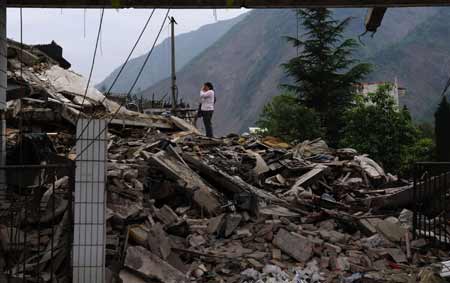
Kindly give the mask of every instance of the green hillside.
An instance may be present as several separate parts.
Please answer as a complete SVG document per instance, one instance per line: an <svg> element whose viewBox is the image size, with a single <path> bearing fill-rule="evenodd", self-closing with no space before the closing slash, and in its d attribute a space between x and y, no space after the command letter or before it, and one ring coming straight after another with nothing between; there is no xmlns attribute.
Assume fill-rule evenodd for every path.
<svg viewBox="0 0 450 283"><path fill-rule="evenodd" d="M296 50L283 40L283 36L295 36L297 32L295 12L290 10L254 10L214 44L191 61L178 74L180 96L193 104L197 103L199 86L205 81L212 81L216 84L218 99L215 122L219 134L245 131L254 124L265 103L280 92L278 85L282 82L288 80L280 67L282 63L286 62L296 54ZM437 96L432 87L437 88L441 87L445 80L445 72L450 70L444 65L442 54L447 53L446 42L449 33L444 27L446 22L441 19L450 10L445 8L406 8L389 10L379 31L373 38L367 35L362 39L364 45L358 53L357 57L375 64L375 71L368 80L393 81L397 76L402 86L408 89L409 95L405 100L406 104L411 106L412 113L419 118L429 117L434 106L431 99L426 99L430 104L422 104L424 92L411 90L420 89L419 85L427 85L427 96ZM335 14L336 18L352 17L353 20L347 31L347 36L356 38L364 32L364 20L366 9L336 9ZM161 95L169 91L169 80L163 80L142 93L146 95ZM434 76L435 68L441 68L441 76ZM439 43L433 43L435 37L440 37ZM434 52L433 56L427 56L429 50ZM419 71L427 75L418 76ZM412 52L414 45L419 47ZM414 66L421 70L414 71ZM423 40L426 36L430 40Z"/></svg>

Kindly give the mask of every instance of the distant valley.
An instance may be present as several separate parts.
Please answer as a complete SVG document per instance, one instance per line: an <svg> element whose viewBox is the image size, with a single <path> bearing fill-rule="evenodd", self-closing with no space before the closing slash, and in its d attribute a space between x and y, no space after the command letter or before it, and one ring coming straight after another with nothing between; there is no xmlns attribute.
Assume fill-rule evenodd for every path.
<svg viewBox="0 0 450 283"><path fill-rule="evenodd" d="M280 65L296 55L297 50L284 40L284 36L295 36L297 33L295 12L291 10L255 10L232 25L228 31L184 65L178 73L178 85L181 97L193 105L197 104L200 85L205 81L213 81L216 86L218 99L214 122L219 134L247 131L248 127L254 125L264 105L274 96L280 93L279 84L288 80ZM450 58L450 31L446 20L450 15L450 8L403 8L389 10L378 33L372 38L368 35L361 38L364 45L355 55L358 59L372 63L375 71L368 77L366 81L393 81L397 77L401 85L407 89L407 96L400 101L409 107L416 120L431 121L441 92L450 71L449 63L441 58ZM345 36L356 38L364 32L364 20L366 9L336 9L335 14L336 18L353 17ZM170 80L163 79L140 93L150 98L153 94L160 97L170 90ZM186 51L193 49L186 46Z"/></svg>

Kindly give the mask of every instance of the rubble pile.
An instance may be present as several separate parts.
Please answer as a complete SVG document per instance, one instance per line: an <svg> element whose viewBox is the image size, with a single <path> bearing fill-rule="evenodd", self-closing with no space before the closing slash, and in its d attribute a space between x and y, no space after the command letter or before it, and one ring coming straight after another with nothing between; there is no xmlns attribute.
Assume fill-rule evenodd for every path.
<svg viewBox="0 0 450 283"><path fill-rule="evenodd" d="M448 253L431 247L426 239L412 239L413 214L409 209L412 199L412 184L387 173L372 159L351 149L332 149L321 139L290 145L276 138L247 135L232 135L218 139L204 137L191 125L175 117L149 116L124 110L118 118L110 121L109 134L107 176L107 282L165 282L170 283L193 282L273 282L441 282L434 269L434 264L449 259ZM9 79L21 88L31 90L25 95L13 97L8 91L9 134L8 141L12 148L21 143L15 121L20 120L33 132L39 132L51 149L44 152L69 160L74 158L75 126L78 113L86 117L112 117L118 106L91 88L83 102L84 91L81 77L57 65L59 61L39 52L37 48L27 47L29 65L21 58L26 67L17 68L17 56L8 50L10 64ZM67 200L58 213L50 221L50 227L63 227L68 220ZM69 241L59 228L46 232L58 242ZM57 251L61 263L70 262L70 248L62 248ZM49 266L39 266L48 257L42 251L30 259L44 270ZM56 181L61 189L68 188L67 176L58 176ZM49 200L48 194L36 195L30 186L31 195L40 203ZM18 226L30 232L34 226L21 218ZM61 279L69 275L55 271L63 268L61 264L54 271ZM2 247L7 247L7 236L2 236ZM36 264L30 266L25 273L31 273ZM3 256L4 266L12 266ZM19 277L21 272L9 272ZM11 228L5 222L5 231Z"/></svg>
<svg viewBox="0 0 450 283"><path fill-rule="evenodd" d="M95 118L108 120L111 132L118 131L124 135L129 129L136 130L149 129L163 131L169 133L188 131L192 133L199 133L193 126L176 117L167 117L148 115L130 111L110 100L94 88L86 88L87 80L69 69L71 65L62 56L62 48L53 42L48 45L29 46L8 40L8 70L7 109L5 115L7 122L6 136L7 162L8 169L0 171L6 176L8 193L0 192L0 282L9 282L14 279L44 282L69 279L71 274L71 237L73 225L71 208L74 170L73 163L77 156L74 150L76 138L76 120ZM133 177L126 174L119 178L118 184L124 184ZM133 189L138 187L138 181L134 180ZM125 213L134 205L124 208ZM131 200L142 203L138 198ZM128 199L120 195L121 200ZM133 194L131 189L128 196Z"/></svg>
<svg viewBox="0 0 450 283"><path fill-rule="evenodd" d="M413 218L412 211L405 209L386 210L392 202L379 200L395 198L394 191L407 191L411 184L387 173L373 160L350 149L332 150L323 140L308 141L293 147L273 138L261 139L251 136L231 136L221 139L210 139L194 134L172 137L155 133L137 138L113 137L108 174L110 183L108 187L109 235L127 233L123 259L124 269L114 270L124 282L144 282L154 279L164 282L418 282L420 268L447 258L448 254L438 250L427 249L428 243L423 239L413 240L411 232ZM146 258L147 262L137 262L137 258Z"/></svg>
<svg viewBox="0 0 450 283"><path fill-rule="evenodd" d="M107 98L100 92L92 87L86 89L87 81L84 77L68 69L70 65L62 56L62 49L55 43L47 45L27 46L8 39L8 67L7 118L11 126L19 120L26 126L49 130L62 129L67 129L69 124L74 127L78 119L95 117L101 119L109 119L111 125L127 125L143 127L155 127L161 129L171 130L177 121L157 116L146 115L128 110L117 103Z"/></svg>

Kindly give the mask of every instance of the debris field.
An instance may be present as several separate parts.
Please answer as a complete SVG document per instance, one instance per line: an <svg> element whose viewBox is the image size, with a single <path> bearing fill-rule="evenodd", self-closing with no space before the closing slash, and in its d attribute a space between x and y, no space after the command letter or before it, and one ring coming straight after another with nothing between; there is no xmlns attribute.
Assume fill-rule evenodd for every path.
<svg viewBox="0 0 450 283"><path fill-rule="evenodd" d="M77 117L106 119L110 121L108 131L107 197L106 218L107 235L106 256L107 282L139 283L144 282L180 283L185 282L256 282L260 283L279 282L443 282L439 276L440 262L450 260L449 252L433 247L427 238L413 238L412 183L385 172L382 167L369 157L352 149L332 149L321 139L290 145L276 138L251 135L232 135L222 138L206 138L192 125L174 116L149 116L124 109L91 87L85 92L86 80L72 71L54 42L51 46L25 46L24 52L19 52L17 43L10 41L8 51L8 59L7 136L8 164L48 164L75 161L77 153L73 150L76 137L75 128ZM67 270L71 260L70 245L70 187L69 176L58 175L42 178L40 184L31 184L18 187L9 184L17 200L27 200L26 205L17 207L13 219L9 217L12 207L2 208L0 236L0 270L11 277L32 279L37 269L41 272L39 282L50 282L54 275L61 282L70 282ZM27 144L34 145L20 163L15 149ZM50 240L59 248L51 254L59 259L49 264ZM28 206L34 207L37 202L38 217ZM26 248L13 247L23 241Z"/></svg>

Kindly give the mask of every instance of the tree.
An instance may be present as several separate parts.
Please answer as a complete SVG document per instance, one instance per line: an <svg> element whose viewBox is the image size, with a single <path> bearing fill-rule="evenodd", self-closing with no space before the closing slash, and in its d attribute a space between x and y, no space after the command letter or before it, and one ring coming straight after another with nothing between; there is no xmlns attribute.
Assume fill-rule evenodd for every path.
<svg viewBox="0 0 450 283"><path fill-rule="evenodd" d="M389 171L395 173L404 173L408 171L413 163L417 161L422 161L430 156L433 143L432 139L421 139L421 134L418 127L415 126L407 108L399 109L392 98L389 94L391 87L390 85L385 85L380 87L376 93L372 93L365 97L359 97L357 104L346 112L345 117L348 122L344 128L343 133L343 137L340 143L342 147L351 147L356 149L360 152L366 153L379 162Z"/></svg>
<svg viewBox="0 0 450 283"><path fill-rule="evenodd" d="M443 162L450 162L450 126L449 128L450 120L450 106L445 96L442 100L435 114L435 126L436 144L436 148L437 160Z"/></svg>
<svg viewBox="0 0 450 283"><path fill-rule="evenodd" d="M358 45L354 39L343 39L343 33L350 21L350 17L340 22L333 19L331 11L323 8L315 9L299 9L298 14L306 31L302 39L290 37L288 39L296 48L302 48L301 54L283 65L287 73L296 80L294 85L283 85L289 90L297 94L301 103L307 107L314 109L321 116L322 126L327 128L327 139L332 145L337 143L340 130L344 123L343 114L353 103L356 91L355 85L359 82L370 72L371 66L367 64L361 64L350 57Z"/></svg>
<svg viewBox="0 0 450 283"><path fill-rule="evenodd" d="M304 140L317 138L322 136L323 131L320 125L320 119L316 112L300 104L296 95L291 93L287 93L274 97L270 103L265 106L258 122L258 126L267 130L267 134L279 137L289 142L296 141L304 141Z"/></svg>

